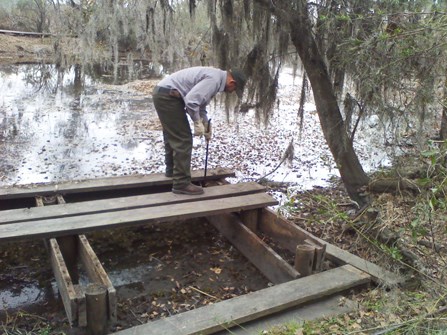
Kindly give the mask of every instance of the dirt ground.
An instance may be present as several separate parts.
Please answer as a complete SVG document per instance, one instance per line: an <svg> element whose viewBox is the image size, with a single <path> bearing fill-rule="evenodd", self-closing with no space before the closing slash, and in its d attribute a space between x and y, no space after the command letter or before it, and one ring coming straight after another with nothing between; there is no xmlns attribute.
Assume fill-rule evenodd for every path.
<svg viewBox="0 0 447 335"><path fill-rule="evenodd" d="M53 55L53 43L48 38L32 37L19 36L0 34L0 62L3 64L20 63L24 63L39 60L51 59Z"/></svg>

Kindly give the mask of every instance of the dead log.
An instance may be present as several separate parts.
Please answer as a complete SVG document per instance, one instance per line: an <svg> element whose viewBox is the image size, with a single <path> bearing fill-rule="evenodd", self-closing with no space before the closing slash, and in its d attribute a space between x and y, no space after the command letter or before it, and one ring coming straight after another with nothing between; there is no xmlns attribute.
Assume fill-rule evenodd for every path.
<svg viewBox="0 0 447 335"><path fill-rule="evenodd" d="M0 29L0 34L15 35L23 36L38 37L43 37L54 36L53 34L47 33L36 32L18 31L6 30Z"/></svg>
<svg viewBox="0 0 447 335"><path fill-rule="evenodd" d="M400 178L396 178L394 179L377 179L370 182L368 186L368 191L372 193L397 193L405 191L409 191L413 193L420 193L420 189L417 184L408 179Z"/></svg>

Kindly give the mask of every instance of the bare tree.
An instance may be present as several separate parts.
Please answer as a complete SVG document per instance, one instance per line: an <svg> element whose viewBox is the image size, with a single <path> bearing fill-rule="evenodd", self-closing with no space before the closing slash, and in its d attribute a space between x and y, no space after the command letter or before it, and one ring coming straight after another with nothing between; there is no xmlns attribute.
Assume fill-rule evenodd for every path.
<svg viewBox="0 0 447 335"><path fill-rule="evenodd" d="M334 88L325 62L314 36L313 25L309 16L308 2L303 0L293 2L288 1L276 2L276 6L269 5L269 9L273 15L282 21L288 23L292 42L299 55L311 85L321 125L325 138L334 158L347 191L352 199L363 205L368 202L364 195L364 188L368 185L369 179L363 169L353 148L353 143L347 133ZM256 0L266 6L268 1Z"/></svg>
<svg viewBox="0 0 447 335"><path fill-rule="evenodd" d="M294 47L304 68L312 89L323 133L339 170L340 174L349 196L361 206L365 205L369 201L364 191L369 182L369 178L364 171L353 148L352 139L348 136L335 91L324 56L318 46L315 36L314 23L311 18L311 10L306 0L272 0L234 1L228 0L220 2L220 13L222 18L220 25L216 18L214 1L210 6L211 22L214 28L213 42L216 48L220 66L224 67L230 64L243 64L245 71L251 78L249 98L256 100L255 106L266 119L272 108L276 95L277 83L279 70L289 55L289 42ZM242 37L249 32L251 39L246 42ZM252 44L245 50L241 49L244 41L246 46Z"/></svg>

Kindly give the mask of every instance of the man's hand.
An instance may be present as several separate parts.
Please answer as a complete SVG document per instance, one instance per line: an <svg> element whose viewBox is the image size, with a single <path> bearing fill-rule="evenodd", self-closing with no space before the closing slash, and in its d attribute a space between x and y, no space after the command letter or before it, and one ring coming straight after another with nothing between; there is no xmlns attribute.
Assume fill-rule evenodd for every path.
<svg viewBox="0 0 447 335"><path fill-rule="evenodd" d="M211 141L210 140L212 136L212 126L210 120L208 120L208 121L202 118L202 122L205 129L205 131L204 136L207 141Z"/></svg>
<svg viewBox="0 0 447 335"><path fill-rule="evenodd" d="M198 121L194 121L194 136L201 136L205 134L205 128L203 124L202 120L196 120Z"/></svg>

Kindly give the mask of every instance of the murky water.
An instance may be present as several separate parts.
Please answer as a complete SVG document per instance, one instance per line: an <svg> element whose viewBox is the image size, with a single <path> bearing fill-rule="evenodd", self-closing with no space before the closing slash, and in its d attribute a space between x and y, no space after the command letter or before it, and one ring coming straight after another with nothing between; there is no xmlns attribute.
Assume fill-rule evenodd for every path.
<svg viewBox="0 0 447 335"><path fill-rule="evenodd" d="M0 67L0 89L2 93L0 100L0 154L2 158L0 165L0 185L23 184L66 180L108 175L142 172L140 168L135 171L134 167L140 165L157 146L157 136L149 130L143 135L135 132L131 124L155 117L149 97L134 91L119 89L96 82L88 77L81 83L74 70L63 73L58 72L53 66L31 65ZM141 136L154 138L155 142L142 141Z"/></svg>
<svg viewBox="0 0 447 335"><path fill-rule="evenodd" d="M50 65L29 64L0 67L0 175L0 186L61 181L119 175L163 172L163 149L161 132L149 92L144 93L123 85L108 85L87 75L83 75L75 68L63 72ZM300 79L292 79L291 73L285 71L280 79L279 104L267 127L257 127L252 114L234 117L228 124L222 105L211 105L209 113L213 119L214 137L211 143L208 167L225 167L235 170L239 180L247 178L258 178L275 171L268 177L274 180L289 182L301 187L324 186L329 178L338 173L320 129L318 118L311 103L307 104L303 131L299 136L296 110ZM374 148L369 140L357 145L360 158L367 171L389 164L388 154L384 149L383 140L374 142L380 149ZM203 141L195 139L192 168L203 168L205 155ZM293 140L295 147L295 157L292 164L284 164L274 171L288 145Z"/></svg>

